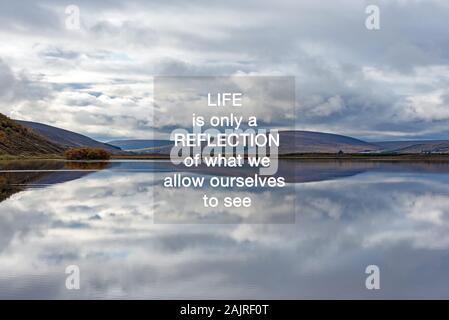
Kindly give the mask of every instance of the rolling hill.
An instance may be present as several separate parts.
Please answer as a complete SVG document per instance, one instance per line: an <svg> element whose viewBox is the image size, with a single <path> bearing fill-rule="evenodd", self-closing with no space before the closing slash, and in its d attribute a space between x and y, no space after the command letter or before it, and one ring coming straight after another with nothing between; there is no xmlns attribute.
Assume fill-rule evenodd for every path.
<svg viewBox="0 0 449 320"><path fill-rule="evenodd" d="M119 140L111 141L107 142L107 144L118 147L123 150L126 151L140 150L141 149L151 148L164 146L172 144L172 142L168 140L142 140L137 139L133 140Z"/></svg>
<svg viewBox="0 0 449 320"><path fill-rule="evenodd" d="M57 154L62 153L64 148L56 143L53 142L43 136L13 120L2 114L0 114L0 154L15 155L34 155Z"/></svg>
<svg viewBox="0 0 449 320"><path fill-rule="evenodd" d="M116 154L140 154L169 155L173 144L171 140L141 140L137 139L131 140L116 140L105 143L100 142L80 134L40 123L14 120L0 114L0 154L22 155L43 154L59 154L65 149L75 147L86 147L101 148ZM430 153L449 153L449 140L396 141L367 142L348 136L319 132L291 130L289 131L279 131L280 141L279 154L283 155L303 153L375 153L379 154L386 153L407 154Z"/></svg>
<svg viewBox="0 0 449 320"><path fill-rule="evenodd" d="M280 141L279 154L306 153L337 153L341 151L345 153L376 152L380 150L380 147L375 144L370 143L350 137L341 135L327 133L307 131L279 131Z"/></svg>
<svg viewBox="0 0 449 320"><path fill-rule="evenodd" d="M367 142L362 140L342 135L328 133L307 131L292 131L279 131L280 137L280 143L279 154L310 153L338 153L341 151L344 153L365 153L388 154L410 154L433 153L449 153L449 140L434 140L392 141ZM168 155L174 143L169 140L116 140L109 143L120 147L128 151L139 154L147 154Z"/></svg>
<svg viewBox="0 0 449 320"><path fill-rule="evenodd" d="M113 153L118 153L121 151L119 147L114 146L100 142L83 135L74 132L59 128L40 123L17 120L14 120L18 123L33 130L42 136L46 138L52 142L57 144L63 147L64 149L76 147L84 147L101 148Z"/></svg>
<svg viewBox="0 0 449 320"><path fill-rule="evenodd" d="M382 152L389 153L449 153L449 140L416 140L414 141L386 141L376 142L375 144L381 147Z"/></svg>
<svg viewBox="0 0 449 320"><path fill-rule="evenodd" d="M375 144L369 143L350 137L339 135L326 133L305 131L279 131L280 143L279 154L306 153L337 153L341 151L345 153L374 152L378 152L381 148ZM169 140L118 140L109 142L111 144L122 147L125 150L141 154L150 154L169 155L173 142Z"/></svg>

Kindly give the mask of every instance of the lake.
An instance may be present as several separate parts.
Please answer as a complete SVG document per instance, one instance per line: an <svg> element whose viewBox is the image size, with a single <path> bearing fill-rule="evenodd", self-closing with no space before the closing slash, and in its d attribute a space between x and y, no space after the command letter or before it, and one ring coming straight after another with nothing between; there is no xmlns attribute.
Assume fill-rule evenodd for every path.
<svg viewBox="0 0 449 320"><path fill-rule="evenodd" d="M416 162L298 161L281 161L278 175L285 177L286 185L283 189L258 188L249 190L235 189L163 189L161 182L163 178L176 172L196 176L249 176L254 173L249 167L234 170L200 168L186 173L165 161L114 161L106 163L83 163L56 161L1 161L0 169L0 298L91 299L127 298L146 299L156 298L173 299L222 298L290 299L303 298L449 298L449 164ZM204 210L200 197L205 193L220 195L246 195L252 198L252 208ZM380 290L367 290L365 286L365 267L376 264L380 270ZM65 268L70 265L80 266L80 290L67 290Z"/></svg>

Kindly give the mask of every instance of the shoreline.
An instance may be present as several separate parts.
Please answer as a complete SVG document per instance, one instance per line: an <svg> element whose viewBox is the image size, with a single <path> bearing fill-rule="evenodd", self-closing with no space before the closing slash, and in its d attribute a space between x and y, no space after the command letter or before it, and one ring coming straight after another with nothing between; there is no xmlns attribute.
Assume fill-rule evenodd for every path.
<svg viewBox="0 0 449 320"><path fill-rule="evenodd" d="M339 155L335 154L313 153L308 154L299 154L279 155L279 160L290 160L309 161L326 160L349 161L391 161L395 162L398 161L438 162L449 162L449 154L431 154L429 155L423 154L349 154ZM117 156L111 156L111 160L170 160L170 157L165 155L135 155Z"/></svg>
<svg viewBox="0 0 449 320"><path fill-rule="evenodd" d="M378 161L401 162L405 161L424 162L449 162L449 154L344 154L342 155L334 154L314 153L300 154L279 155L279 160L312 161L321 161L325 160L340 161ZM11 155L0 155L0 161L73 161L71 160L66 160L64 156L54 155L15 156ZM110 160L170 160L169 155L112 155ZM107 162L109 160L77 160L78 162L99 161L103 161Z"/></svg>

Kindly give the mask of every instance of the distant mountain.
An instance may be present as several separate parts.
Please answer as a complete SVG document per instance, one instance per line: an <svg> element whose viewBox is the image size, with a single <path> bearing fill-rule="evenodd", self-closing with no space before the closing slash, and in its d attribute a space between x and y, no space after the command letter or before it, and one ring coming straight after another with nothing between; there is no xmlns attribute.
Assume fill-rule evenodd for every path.
<svg viewBox="0 0 449 320"><path fill-rule="evenodd" d="M64 149L76 147L84 147L101 148L109 151L115 153L120 152L120 148L118 147L103 143L95 140L83 135L74 132L44 124L40 123L16 120L16 122L35 131L41 135L54 143L61 145Z"/></svg>
<svg viewBox="0 0 449 320"><path fill-rule="evenodd" d="M382 152L395 153L449 153L449 140L422 140L420 141L387 141L375 142L375 144L382 148Z"/></svg>
<svg viewBox="0 0 449 320"><path fill-rule="evenodd" d="M306 153L337 153L341 151L345 153L376 152L380 150L380 147L375 144L370 143L350 137L341 135L327 133L307 131L279 131L280 141L279 154Z"/></svg>
<svg viewBox="0 0 449 320"><path fill-rule="evenodd" d="M121 148L122 150L131 151L141 149L151 148L164 146L174 144L169 140L140 140L137 139L133 140L116 140L108 142L107 143L114 146Z"/></svg>
<svg viewBox="0 0 449 320"><path fill-rule="evenodd" d="M63 152L63 147L39 134L25 126L24 126L0 113L0 154L17 155L36 155L55 154L59 154Z"/></svg>
<svg viewBox="0 0 449 320"><path fill-rule="evenodd" d="M128 150L131 152L139 154L145 154L164 155L169 155L174 145L175 144L168 140L169 144L160 145L160 146L151 147L140 149Z"/></svg>
<svg viewBox="0 0 449 320"><path fill-rule="evenodd" d="M280 143L279 154L310 153L338 153L341 151L344 153L395 153L399 154L416 153L449 153L449 140L398 141L368 142L347 136L335 134L319 132L289 130L291 131L279 131L280 139ZM131 152L141 154L169 155L173 144L171 140L116 140L108 143Z"/></svg>
<svg viewBox="0 0 449 320"><path fill-rule="evenodd" d="M379 146L346 136L326 133L305 131L279 131L280 143L279 154L306 153L337 153L341 151L345 153L376 152L381 149ZM119 140L109 142L109 143L120 147L124 150L130 151L141 154L155 154L168 155L174 143L169 140Z"/></svg>

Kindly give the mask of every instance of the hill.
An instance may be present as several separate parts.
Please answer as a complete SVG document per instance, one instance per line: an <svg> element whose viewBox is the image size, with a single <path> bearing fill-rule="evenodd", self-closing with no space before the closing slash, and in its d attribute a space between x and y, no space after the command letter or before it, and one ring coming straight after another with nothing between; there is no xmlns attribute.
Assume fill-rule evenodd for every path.
<svg viewBox="0 0 449 320"><path fill-rule="evenodd" d="M33 130L54 143L61 145L64 149L71 148L84 147L101 148L111 152L116 153L120 152L120 148L118 147L103 143L95 140L83 135L70 131L63 129L40 123L26 121L16 120L16 122L20 124Z"/></svg>
<svg viewBox="0 0 449 320"><path fill-rule="evenodd" d="M43 136L11 119L0 113L0 154L15 155L34 155L57 154L61 154L63 150L63 147L49 140Z"/></svg>
<svg viewBox="0 0 449 320"><path fill-rule="evenodd" d="M326 133L305 131L279 131L280 143L279 154L306 153L337 153L341 151L345 153L374 152L378 152L381 148L374 144L365 142L354 138L340 135ZM168 155L173 145L173 141L167 140L119 140L108 142L121 147L125 150L141 154L153 154Z"/></svg>
<svg viewBox="0 0 449 320"><path fill-rule="evenodd" d="M164 146L172 144L172 142L168 140L142 140L137 139L133 140L116 140L108 142L107 143L107 144L118 147L123 150L128 151L130 151L142 149L151 148Z"/></svg>
<svg viewBox="0 0 449 320"><path fill-rule="evenodd" d="M280 143L279 154L310 153L338 153L341 151L344 153L373 153L380 154L384 153L407 154L434 153L449 153L449 140L437 140L391 141L369 142L347 136L329 133L306 131L291 131L279 131L280 137ZM147 154L168 155L174 143L169 140L116 140L109 143L120 147L128 151L139 154Z"/></svg>
<svg viewBox="0 0 449 320"><path fill-rule="evenodd" d="M376 142L374 143L382 148L382 152L397 153L449 153L449 140L419 140L417 141L386 141Z"/></svg>
<svg viewBox="0 0 449 320"><path fill-rule="evenodd" d="M279 131L280 141L279 154L306 153L337 153L341 151L345 153L376 152L380 150L380 147L375 144L370 143L350 137L341 135L327 133L307 131Z"/></svg>

